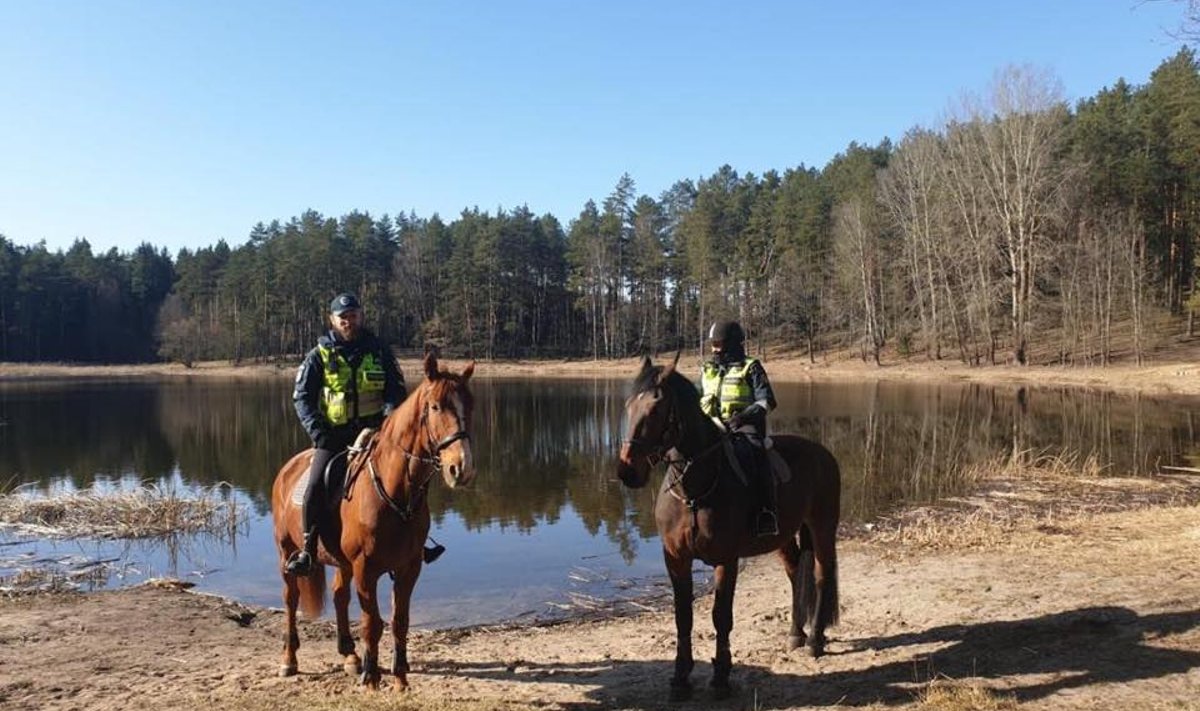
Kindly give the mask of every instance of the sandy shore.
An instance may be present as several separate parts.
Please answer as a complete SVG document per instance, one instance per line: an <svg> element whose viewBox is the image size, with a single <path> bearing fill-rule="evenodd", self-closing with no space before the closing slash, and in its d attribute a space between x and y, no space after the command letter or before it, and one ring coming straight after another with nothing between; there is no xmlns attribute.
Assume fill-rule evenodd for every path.
<svg viewBox="0 0 1200 711"><path fill-rule="evenodd" d="M539 626L502 626L414 633L410 639L411 689L401 696L388 687L368 692L342 670L331 622L303 623L299 676L278 678L284 619L277 610L250 608L216 597L151 586L97 593L0 600L0 707L16 709L333 709L724 709L836 708L841 709L1200 709L1200 580L1196 553L1200 538L1200 481L1184 479L1153 482L1085 480L1030 493L1011 482L980 495L967 508L921 515L841 544L842 623L832 630L828 655L818 660L785 649L790 594L773 556L746 561L738 584L733 641L735 696L730 701L712 701L706 687L713 642L708 595L696 601L696 696L690 703L667 703L667 684L674 652L674 626L664 600L648 600L649 611L633 616ZM1026 503L1042 498L1038 514L1010 516L1013 502ZM1151 503L1116 512L1096 513L1135 499ZM391 639L385 631L382 655L390 659Z"/></svg>

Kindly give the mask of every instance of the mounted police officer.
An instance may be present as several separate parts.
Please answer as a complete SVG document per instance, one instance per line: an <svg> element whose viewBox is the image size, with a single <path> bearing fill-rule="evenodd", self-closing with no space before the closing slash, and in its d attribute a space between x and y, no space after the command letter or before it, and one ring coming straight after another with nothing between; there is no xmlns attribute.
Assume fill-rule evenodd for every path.
<svg viewBox="0 0 1200 711"><path fill-rule="evenodd" d="M387 415L402 402L406 394L405 383L390 349L363 325L363 311L355 294L343 293L334 298L330 306L330 330L318 339L318 344L305 357L296 376L293 401L302 425L313 441L314 452L304 494L302 518L304 528L303 547L288 560L285 567L288 573L308 575L315 559L319 525L324 499L324 472L332 459L353 444L362 429L379 427Z"/></svg>
<svg viewBox="0 0 1200 711"><path fill-rule="evenodd" d="M705 413L724 422L729 431L741 436L735 438L735 446L748 453L755 466L748 474L749 484L757 502L762 504L753 521L754 532L760 536L777 535L778 522L774 506L774 484L767 466L763 441L766 435L766 414L776 407L775 396L761 362L745 355L745 333L737 321L719 321L712 324L707 334L714 357L703 365L701 383L701 406Z"/></svg>

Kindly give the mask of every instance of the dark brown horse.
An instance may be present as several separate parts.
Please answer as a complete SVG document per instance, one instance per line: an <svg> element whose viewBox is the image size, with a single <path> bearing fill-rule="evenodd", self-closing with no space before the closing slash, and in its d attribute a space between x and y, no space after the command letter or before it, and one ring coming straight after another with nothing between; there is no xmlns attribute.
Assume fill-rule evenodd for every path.
<svg viewBox="0 0 1200 711"><path fill-rule="evenodd" d="M778 551L792 587L791 650L807 644L813 657L824 654L826 627L837 620L839 610L835 540L839 521L840 475L836 459L821 445L794 435L773 435L774 449L785 461L791 477L777 483L776 495L779 535L756 538L749 524L752 511L758 510L747 488L729 462L726 445L730 436L701 411L698 392L691 382L675 370L676 363L656 367L646 357L626 405L627 435L621 448L617 475L629 488L645 487L651 467L661 459L669 466L656 502L655 517L674 594L677 647L670 697L675 700L687 698L691 691L693 606L692 564L696 558L714 567L716 588L712 616L717 635L711 687L718 698L728 696L731 665L730 638L739 558Z"/></svg>
<svg viewBox="0 0 1200 711"><path fill-rule="evenodd" d="M338 635L338 650L349 673L362 673L362 683L377 689L381 674L378 662L378 649L383 627L376 590L379 577L390 573L394 577L392 629L395 644L392 665L396 689L407 689L407 649L410 598L421 570L423 545L431 525L426 488L439 471L449 488L468 484L475 475L469 437L473 400L467 384L475 365L469 363L460 374L439 370L435 355L428 355L424 362L425 378L388 418L368 446L351 461L338 517L325 527L318 553L320 564L309 577L283 573L287 629L281 672L285 676L297 673L296 651L300 644L295 620L298 602L309 617L319 617L324 607L325 565L336 566L333 589ZM309 468L312 449L293 456L278 473L273 486L272 507L281 568L303 539L298 491ZM352 581L356 588L361 609L365 649L361 665L349 627L348 606Z"/></svg>

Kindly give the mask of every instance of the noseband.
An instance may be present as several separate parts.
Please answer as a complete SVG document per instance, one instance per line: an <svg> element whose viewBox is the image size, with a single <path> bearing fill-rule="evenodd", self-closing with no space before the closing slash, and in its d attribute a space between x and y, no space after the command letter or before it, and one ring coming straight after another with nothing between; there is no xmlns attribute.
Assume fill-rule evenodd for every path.
<svg viewBox="0 0 1200 711"><path fill-rule="evenodd" d="M645 457L650 467L654 467L661 461L674 462L667 459L666 454L670 449L674 448L683 437L683 425L676 413L675 399L672 395L667 414L667 421L663 431L663 435L657 445L640 438L630 438L623 440L623 444L629 445L631 449L636 448L645 448L650 451L640 456ZM667 435L673 428L675 433L674 441L669 443Z"/></svg>
<svg viewBox="0 0 1200 711"><path fill-rule="evenodd" d="M435 440L429 425L428 406L421 414L421 425L425 432L428 449L432 452L432 456L420 456L400 447L401 451L407 459L413 460L429 466L428 472L416 487L406 503L402 506L387 492L375 468L373 457L368 457L368 467L372 476L372 482L377 495L405 522L411 519L421 501L433 477L441 467L440 453L456 442L470 440L470 433L462 428L461 420L457 420L460 429L440 440Z"/></svg>
<svg viewBox="0 0 1200 711"><path fill-rule="evenodd" d="M414 460L440 468L441 463L440 456L441 452L456 442L470 439L470 433L461 428L461 421L458 422L460 429L440 440L435 440L432 432L429 426L428 407L422 410L421 423L426 435L428 451L432 452L432 456L419 456L402 449L403 454L408 458Z"/></svg>

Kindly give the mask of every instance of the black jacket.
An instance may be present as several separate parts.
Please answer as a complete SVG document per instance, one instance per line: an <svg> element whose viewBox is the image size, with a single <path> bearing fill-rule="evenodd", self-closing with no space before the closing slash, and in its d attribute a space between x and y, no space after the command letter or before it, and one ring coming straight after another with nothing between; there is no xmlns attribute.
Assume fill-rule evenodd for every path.
<svg viewBox="0 0 1200 711"><path fill-rule="evenodd" d="M363 427L378 427L386 416L403 401L406 395L406 387L391 350L369 331L364 328L354 341L345 341L332 329L317 341L322 346L335 348L352 366L357 366L367 353L374 353L382 365L385 375L383 396L384 406L382 414L353 420L345 425L334 427L323 414L320 407L321 394L324 382L323 365L317 347L310 350L300 366L296 376L293 397L294 406L303 427L318 448L341 448L350 445Z"/></svg>

